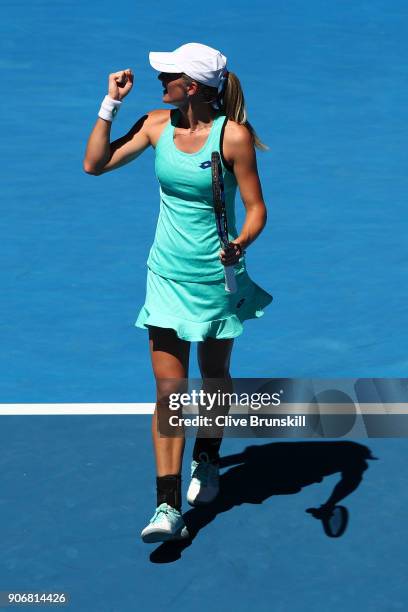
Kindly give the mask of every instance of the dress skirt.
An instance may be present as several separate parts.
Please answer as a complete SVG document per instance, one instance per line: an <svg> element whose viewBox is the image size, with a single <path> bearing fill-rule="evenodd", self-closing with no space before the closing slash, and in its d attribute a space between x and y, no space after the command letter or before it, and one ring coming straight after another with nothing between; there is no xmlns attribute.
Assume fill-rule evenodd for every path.
<svg viewBox="0 0 408 612"><path fill-rule="evenodd" d="M263 309L273 300L272 296L251 280L246 270L242 269L236 274L237 292L233 294L225 292L225 280L197 282L175 280L162 277L148 268L146 295L145 303L141 310L135 323L136 327L145 328L152 326L174 329L181 340L200 342L207 338L224 339L235 338L243 332L243 321L247 319L258 318L264 314Z"/></svg>

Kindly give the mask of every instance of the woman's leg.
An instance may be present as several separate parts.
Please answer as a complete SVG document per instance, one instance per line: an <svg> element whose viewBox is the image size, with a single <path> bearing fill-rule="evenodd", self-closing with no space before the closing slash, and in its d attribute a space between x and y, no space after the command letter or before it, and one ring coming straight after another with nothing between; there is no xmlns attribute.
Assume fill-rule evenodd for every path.
<svg viewBox="0 0 408 612"><path fill-rule="evenodd" d="M141 533L143 541L149 543L182 539L189 537L181 512L181 467L184 448L184 432L181 427L178 433L182 436L164 436L160 433L169 429L166 424L170 415L169 406L169 394L182 392L182 379L188 378L188 370L190 343L179 339L174 330L155 327L149 327L149 343L154 374L156 379L157 397L156 406L152 422L152 431L157 470L157 506L155 514Z"/></svg>
<svg viewBox="0 0 408 612"><path fill-rule="evenodd" d="M190 342L179 339L174 330L149 326L149 340L151 357L154 375L156 380L157 401L152 423L152 432L156 463L157 475L160 477L172 474L180 474L185 441L184 436L174 437L165 437L160 435L158 429L158 418L161 423L165 423L166 419L169 415L169 395L174 392L180 392L181 379L186 379L188 375ZM166 429L163 424L161 430Z"/></svg>
<svg viewBox="0 0 408 612"><path fill-rule="evenodd" d="M208 338L206 340L198 344L197 354L199 367L203 381L203 388L208 393L232 393L232 383L230 375L230 361L233 344L233 339L219 340ZM218 462L219 456L219 450L222 440L223 427L220 427L216 429L212 428L213 437L199 437L203 432L198 431L193 453L193 460L199 461L200 454L204 452L206 453L210 461ZM213 415L227 414L229 410L229 405L224 406L222 405L213 410Z"/></svg>

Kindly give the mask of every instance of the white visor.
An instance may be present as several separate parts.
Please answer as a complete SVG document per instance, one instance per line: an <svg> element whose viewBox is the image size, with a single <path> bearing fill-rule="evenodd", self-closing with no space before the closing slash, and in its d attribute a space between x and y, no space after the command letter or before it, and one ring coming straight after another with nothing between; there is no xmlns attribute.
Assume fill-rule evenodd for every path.
<svg viewBox="0 0 408 612"><path fill-rule="evenodd" d="M219 87L225 77L227 59L220 51L199 43L188 43L171 52L149 52L149 61L152 67L159 72L176 73L184 73L201 83L213 87Z"/></svg>

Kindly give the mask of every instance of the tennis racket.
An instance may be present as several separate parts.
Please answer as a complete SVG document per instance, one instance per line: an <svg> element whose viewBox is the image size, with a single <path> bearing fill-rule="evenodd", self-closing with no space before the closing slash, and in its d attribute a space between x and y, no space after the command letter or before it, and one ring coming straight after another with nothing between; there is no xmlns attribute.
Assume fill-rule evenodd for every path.
<svg viewBox="0 0 408 612"><path fill-rule="evenodd" d="M225 249L229 247L228 229L225 202L224 184L223 179L221 162L219 153L216 150L211 156L212 181L213 197L217 231L219 238L221 247ZM225 290L230 293L235 293L237 289L234 266L224 266L225 284Z"/></svg>

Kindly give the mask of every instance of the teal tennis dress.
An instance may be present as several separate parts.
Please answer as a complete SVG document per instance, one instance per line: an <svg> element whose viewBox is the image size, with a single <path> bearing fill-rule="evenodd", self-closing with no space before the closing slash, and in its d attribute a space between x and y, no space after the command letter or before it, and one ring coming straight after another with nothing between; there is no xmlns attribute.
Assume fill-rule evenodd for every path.
<svg viewBox="0 0 408 612"><path fill-rule="evenodd" d="M231 294L225 291L224 268L219 259L220 246L216 226L213 202L211 170L211 152L220 150L221 139L227 118L219 113L215 118L205 145L196 153L185 153L176 148L173 137L180 115L179 110L175 108L156 146L155 169L160 186L160 210L155 237L148 258L147 288L145 303L139 314L135 326L143 328L153 326L174 329L180 339L200 342L209 337L219 339L234 338L242 333L244 320L262 316L264 307L272 301L272 296L252 281L246 270L244 256L235 267L238 292ZM235 218L235 197L237 186L235 175L225 165L221 154L229 235L231 241L238 236Z"/></svg>

